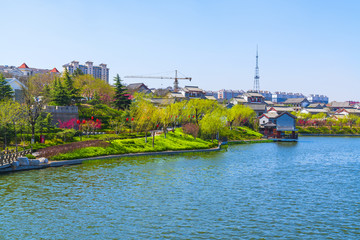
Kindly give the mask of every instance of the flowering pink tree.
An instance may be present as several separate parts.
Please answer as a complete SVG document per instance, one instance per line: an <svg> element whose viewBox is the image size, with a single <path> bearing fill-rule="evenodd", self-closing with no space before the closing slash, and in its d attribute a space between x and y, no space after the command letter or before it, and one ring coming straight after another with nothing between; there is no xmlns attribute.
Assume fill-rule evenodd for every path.
<svg viewBox="0 0 360 240"><path fill-rule="evenodd" d="M59 124L59 128L64 129L73 129L77 121L77 119L73 118L75 119L71 119L67 121L63 122L60 119L58 120Z"/></svg>

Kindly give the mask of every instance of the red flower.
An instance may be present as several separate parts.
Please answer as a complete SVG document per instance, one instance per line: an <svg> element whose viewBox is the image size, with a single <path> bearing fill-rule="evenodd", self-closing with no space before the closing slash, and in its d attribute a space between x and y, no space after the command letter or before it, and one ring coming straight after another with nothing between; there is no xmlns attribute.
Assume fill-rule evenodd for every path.
<svg viewBox="0 0 360 240"><path fill-rule="evenodd" d="M157 124L156 127L157 128L160 126Z"/></svg>
<svg viewBox="0 0 360 240"><path fill-rule="evenodd" d="M126 121L130 120L128 119L130 118L126 118Z"/></svg>
<svg viewBox="0 0 360 240"><path fill-rule="evenodd" d="M77 124L80 124L80 120L77 120Z"/></svg>
<svg viewBox="0 0 360 240"><path fill-rule="evenodd" d="M91 120L94 120L94 117L92 115Z"/></svg>
<svg viewBox="0 0 360 240"><path fill-rule="evenodd" d="M193 115L193 118L195 118L195 115Z"/></svg>
<svg viewBox="0 0 360 240"><path fill-rule="evenodd" d="M131 118L131 121L134 121L134 118Z"/></svg>
<svg viewBox="0 0 360 240"><path fill-rule="evenodd" d="M83 124L87 123L86 122L86 120L83 120Z"/></svg>
<svg viewBox="0 0 360 240"><path fill-rule="evenodd" d="M99 119L96 119L96 122L99 122Z"/></svg>

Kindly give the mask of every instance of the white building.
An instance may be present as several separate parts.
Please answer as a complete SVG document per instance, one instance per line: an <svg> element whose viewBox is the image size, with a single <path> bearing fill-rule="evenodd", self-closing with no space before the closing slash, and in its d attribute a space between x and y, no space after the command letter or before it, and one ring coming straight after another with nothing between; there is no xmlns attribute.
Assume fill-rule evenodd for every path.
<svg viewBox="0 0 360 240"><path fill-rule="evenodd" d="M70 74L73 74L74 71L79 68L84 74L86 74L93 75L95 79L96 78L101 79L109 83L109 68L107 68L107 64L100 64L99 66L95 66L94 67L93 62L89 61L85 62L85 65L80 65L78 61L71 61L73 62L66 64L62 66L67 69Z"/></svg>
<svg viewBox="0 0 360 240"><path fill-rule="evenodd" d="M329 102L329 98L328 97L324 95L314 94L310 94L308 98L307 98L310 103L323 103L327 104Z"/></svg>

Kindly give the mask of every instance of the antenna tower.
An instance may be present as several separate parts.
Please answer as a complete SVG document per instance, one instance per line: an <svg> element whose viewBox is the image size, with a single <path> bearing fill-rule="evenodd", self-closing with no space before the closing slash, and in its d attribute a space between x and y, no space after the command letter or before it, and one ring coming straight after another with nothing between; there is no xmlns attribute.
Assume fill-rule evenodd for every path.
<svg viewBox="0 0 360 240"><path fill-rule="evenodd" d="M256 57L256 65L255 69L254 84L253 90L256 92L259 92L260 90L260 86L259 81L260 77L259 74L258 59L258 48L257 46Z"/></svg>

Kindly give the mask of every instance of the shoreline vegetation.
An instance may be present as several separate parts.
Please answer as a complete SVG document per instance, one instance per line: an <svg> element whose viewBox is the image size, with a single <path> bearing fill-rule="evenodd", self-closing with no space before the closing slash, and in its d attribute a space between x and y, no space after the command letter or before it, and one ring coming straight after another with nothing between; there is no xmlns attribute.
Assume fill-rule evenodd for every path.
<svg viewBox="0 0 360 240"><path fill-rule="evenodd" d="M315 136L319 135L330 136L360 136L360 127L356 127L342 126L343 127L337 126L322 126L318 127L312 126L297 126L298 132L300 135L305 136L309 136L313 135Z"/></svg>
<svg viewBox="0 0 360 240"><path fill-rule="evenodd" d="M219 140L205 140L200 138L196 138L189 134L184 133L181 128L178 128L167 133L165 138L163 133L154 136L154 142L150 139L146 142L144 137L140 138L122 139L113 139L109 140L106 136L97 137L104 140L94 140L78 142L54 146L37 150L42 157L46 157L53 161L78 159L101 156L134 153L172 151L187 150L210 149L219 146ZM232 130L228 130L226 134L228 142L235 141L247 141L251 140L262 141L261 139L262 135L246 127L239 127Z"/></svg>

